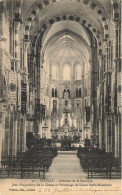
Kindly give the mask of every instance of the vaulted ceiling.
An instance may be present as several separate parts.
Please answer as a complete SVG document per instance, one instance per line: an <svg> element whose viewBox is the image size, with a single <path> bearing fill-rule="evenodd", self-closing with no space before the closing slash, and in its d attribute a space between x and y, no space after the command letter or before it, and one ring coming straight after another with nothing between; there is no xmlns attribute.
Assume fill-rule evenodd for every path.
<svg viewBox="0 0 122 195"><path fill-rule="evenodd" d="M42 0L23 0L22 5L22 10L23 20L25 27L25 34L30 35L31 39L33 39L35 35L38 36L38 32L46 29L50 27L53 23L58 22L64 20L70 20L78 22L82 25L82 24L88 27L96 36L97 37L104 37L105 31L110 29L109 28L109 21L111 17L111 0Z"/></svg>
<svg viewBox="0 0 122 195"><path fill-rule="evenodd" d="M73 60L81 62L83 58L87 58L86 60L86 62L89 57L89 53L91 42L90 38L87 31L83 28L80 24L73 21L61 21L52 25L51 28L47 29L43 37L42 44L42 53L48 58L53 61L59 60L60 62L68 60L72 61Z"/></svg>
<svg viewBox="0 0 122 195"><path fill-rule="evenodd" d="M25 39L29 40L35 44L41 35L41 40L42 40L40 44L47 56L61 55L61 50L65 48L72 47L72 51L69 52L79 55L83 55L88 56L89 54L89 49L94 36L99 43L106 37L108 37L109 32L112 27L110 23L112 12L112 7L111 5L113 0L7 0L9 7L12 2L15 7L19 4L21 8L21 14L24 26L24 33Z"/></svg>

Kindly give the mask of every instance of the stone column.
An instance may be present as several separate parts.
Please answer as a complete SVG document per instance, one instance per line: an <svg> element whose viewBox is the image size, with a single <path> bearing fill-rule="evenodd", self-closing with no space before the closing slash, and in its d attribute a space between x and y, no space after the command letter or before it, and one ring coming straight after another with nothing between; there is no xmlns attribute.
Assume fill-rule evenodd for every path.
<svg viewBox="0 0 122 195"><path fill-rule="evenodd" d="M23 141L22 148L22 152L25 152L26 150L26 116L24 116L23 125Z"/></svg>
<svg viewBox="0 0 122 195"><path fill-rule="evenodd" d="M20 45L19 40L19 34L20 26L20 22L16 22L18 21L14 22L15 29L14 34L15 32L15 56L16 60L15 64L17 69L16 70L17 72L20 68L20 51L19 50L20 46L19 43Z"/></svg>
<svg viewBox="0 0 122 195"><path fill-rule="evenodd" d="M5 154L6 145L5 134L6 134L5 123L6 112L3 112L2 123L2 155L4 158Z"/></svg>
<svg viewBox="0 0 122 195"><path fill-rule="evenodd" d="M9 118L9 122L8 120L9 125L8 134L8 143L7 141L8 145L8 155L10 155L10 139L11 135L10 137L11 133L10 131L11 127L10 129L11 125L11 111L9 109L9 116L8 114Z"/></svg>
<svg viewBox="0 0 122 195"><path fill-rule="evenodd" d="M118 157L121 157L121 139L122 141L121 137L122 139L121 134L121 118L122 120L121 115L117 114L119 115L118 118Z"/></svg>
<svg viewBox="0 0 122 195"><path fill-rule="evenodd" d="M5 14L6 11L5 4L4 0L2 1L0 1L0 7L2 8L0 14L0 26L1 24L0 33L0 75L3 75L4 73L4 59L3 55L4 51L2 50L6 49L5 46L5 41L7 40L6 37L8 32L5 31L5 28L7 24L6 25L5 18L6 17Z"/></svg>
<svg viewBox="0 0 122 195"><path fill-rule="evenodd" d="M1 61L0 66L0 75L4 75L4 62L3 55L4 43L3 39L0 39L0 50L1 48L0 53L0 63ZM2 85L3 85L2 81L1 84ZM2 86L1 85L1 87L2 87Z"/></svg>
<svg viewBox="0 0 122 195"><path fill-rule="evenodd" d="M101 73L102 63L102 55L98 55L99 65L99 73L98 71L99 77L99 82L103 80L100 79L102 79L101 77Z"/></svg>
<svg viewBox="0 0 122 195"><path fill-rule="evenodd" d="M42 124L43 123L39 122L39 133L41 139L42 137Z"/></svg>
<svg viewBox="0 0 122 195"><path fill-rule="evenodd" d="M105 151L108 152L108 116L106 116L104 122L105 120Z"/></svg>
<svg viewBox="0 0 122 195"><path fill-rule="evenodd" d="M4 156L5 150L5 113L3 113L2 122L2 156Z"/></svg>
<svg viewBox="0 0 122 195"><path fill-rule="evenodd" d="M4 144L3 142L5 150L4 156L6 156L4 157L8 156L9 152L9 112L7 112L5 123L6 121L7 125L6 123L5 135Z"/></svg>
<svg viewBox="0 0 122 195"><path fill-rule="evenodd" d="M119 157L118 149L119 145L119 127L118 120L117 105L118 107L117 102L117 70L119 66L118 59L120 58L119 47L120 42L119 39L119 20L117 19L112 19L115 21L113 22L114 26L113 31L114 35L113 52L114 50L113 55L113 62L114 74L114 78L115 80L113 84L114 84L114 116L115 120L114 118L115 123L114 121L115 129L115 139L114 137L115 141L115 157ZM115 10L114 10L115 12L117 11Z"/></svg>
<svg viewBox="0 0 122 195"><path fill-rule="evenodd" d="M0 166L1 168L1 164L2 152L2 112L0 112Z"/></svg>
<svg viewBox="0 0 122 195"><path fill-rule="evenodd" d="M23 69L25 76L25 78L24 78L27 85L27 97L26 108L28 111L29 103L29 87L28 74L28 60L27 56L28 58L28 53L27 52L30 42L24 42L24 65Z"/></svg>
<svg viewBox="0 0 122 195"><path fill-rule="evenodd" d="M43 95L44 92L43 87L44 87L43 83L44 81L44 77L43 79L44 74L42 73L44 73L44 69L43 66L44 60L40 60L40 87L39 92L36 93L38 93L37 96L38 97L39 95L40 100L40 104L44 104L43 99L44 93Z"/></svg>
<svg viewBox="0 0 122 195"><path fill-rule="evenodd" d="M21 128L21 118L19 116L18 120L18 124L17 133L17 150L18 152L21 148L21 140L20 142L21 138L21 132L20 134Z"/></svg>
<svg viewBox="0 0 122 195"><path fill-rule="evenodd" d="M51 117L48 117L48 124L47 135L47 139L50 139L51 137L51 131L50 133L51 127Z"/></svg>
<svg viewBox="0 0 122 195"><path fill-rule="evenodd" d="M17 153L17 129L18 131L17 126L18 125L17 122L18 122L17 119L16 119L14 123L14 131L15 129L14 134L14 140L15 138L14 145L14 154L16 157Z"/></svg>
<svg viewBox="0 0 122 195"><path fill-rule="evenodd" d="M27 59L28 55L27 57L28 53L27 52L30 42L24 42L24 62L23 69L25 73L28 73L28 57Z"/></svg>
<svg viewBox="0 0 122 195"><path fill-rule="evenodd" d="M100 118L99 121L99 148L102 149L102 122Z"/></svg>
<svg viewBox="0 0 122 195"><path fill-rule="evenodd" d="M115 123L115 157L118 157L118 121L116 116Z"/></svg>
<svg viewBox="0 0 122 195"><path fill-rule="evenodd" d="M12 142L12 148L10 149L12 149L11 153L13 154L11 155L14 155L15 143L15 139L14 135L15 137L14 126L14 109L12 112L12 116L11 121L12 129L11 133L12 137L10 139L12 140L11 144Z"/></svg>

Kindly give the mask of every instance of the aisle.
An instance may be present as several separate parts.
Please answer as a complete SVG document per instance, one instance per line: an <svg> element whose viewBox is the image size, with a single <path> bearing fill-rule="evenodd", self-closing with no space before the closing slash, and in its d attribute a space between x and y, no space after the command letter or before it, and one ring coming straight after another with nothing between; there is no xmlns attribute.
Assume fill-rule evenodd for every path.
<svg viewBox="0 0 122 195"><path fill-rule="evenodd" d="M86 179L87 177L87 173L84 172L80 165L80 162L78 158L77 157L77 152L75 151L59 151L57 157L53 159L53 161L51 167L50 167L48 172L46 172L45 177L45 179L62 179L66 178L73 179L73 178L80 179Z"/></svg>

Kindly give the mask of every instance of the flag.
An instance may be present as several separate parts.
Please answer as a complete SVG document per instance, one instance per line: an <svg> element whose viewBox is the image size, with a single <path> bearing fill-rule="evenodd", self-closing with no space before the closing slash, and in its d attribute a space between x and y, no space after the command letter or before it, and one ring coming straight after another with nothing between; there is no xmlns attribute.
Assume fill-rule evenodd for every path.
<svg viewBox="0 0 122 195"><path fill-rule="evenodd" d="M26 104L27 94L26 96L27 92L27 84L23 83L21 83L21 111L24 115L26 112Z"/></svg>

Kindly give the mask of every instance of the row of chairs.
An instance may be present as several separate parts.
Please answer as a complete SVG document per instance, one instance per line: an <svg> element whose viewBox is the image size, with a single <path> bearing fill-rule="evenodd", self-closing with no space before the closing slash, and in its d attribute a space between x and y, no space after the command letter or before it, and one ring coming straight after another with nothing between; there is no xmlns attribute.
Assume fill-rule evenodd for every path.
<svg viewBox="0 0 122 195"><path fill-rule="evenodd" d="M80 159L80 163L85 172L89 173L88 174L88 178L102 178L100 177L109 178L121 178L121 163L120 159L115 158L113 154L111 153L107 153L99 149L93 149L89 150L85 148L79 148L77 154L78 158Z"/></svg>
<svg viewBox="0 0 122 195"><path fill-rule="evenodd" d="M43 148L42 150L36 151L32 150L24 152L25 153L19 152L17 156L18 157L13 156L9 156L5 158L2 158L0 172L0 177L8 177L12 176L16 174L17 176L17 174L22 178L26 177L26 174L28 178L31 175L33 175L38 173L39 178L42 171L44 177L45 173L49 168L51 166L52 160L57 154L57 150L53 148Z"/></svg>

